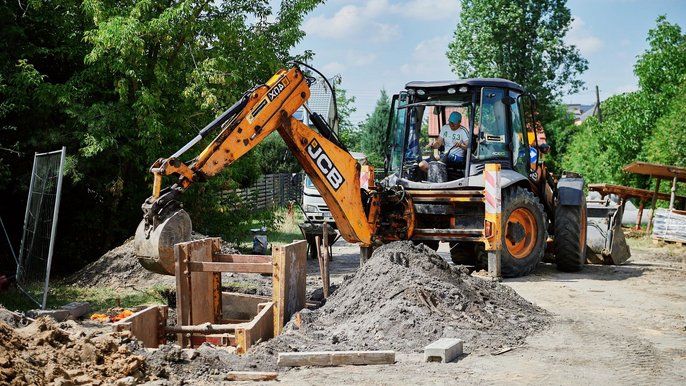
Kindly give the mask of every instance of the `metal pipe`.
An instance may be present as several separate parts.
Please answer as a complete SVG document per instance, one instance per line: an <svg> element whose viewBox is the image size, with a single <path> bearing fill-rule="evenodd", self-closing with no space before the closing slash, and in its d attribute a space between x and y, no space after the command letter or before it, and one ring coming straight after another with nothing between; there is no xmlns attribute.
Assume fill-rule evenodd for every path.
<svg viewBox="0 0 686 386"><path fill-rule="evenodd" d="M206 324L187 326L165 326L165 331L168 333L197 333L202 334L225 333L230 333L235 332L236 328L239 327L237 324L216 324L204 323Z"/></svg>
<svg viewBox="0 0 686 386"><path fill-rule="evenodd" d="M46 274L42 304L41 308L44 310L46 307L49 284L50 273L54 247L54 243L57 224L60 202L63 177L63 168L65 160L66 150L66 146L62 146L62 151L59 170L58 179L53 217L50 242L48 254L48 258L46 270Z"/></svg>

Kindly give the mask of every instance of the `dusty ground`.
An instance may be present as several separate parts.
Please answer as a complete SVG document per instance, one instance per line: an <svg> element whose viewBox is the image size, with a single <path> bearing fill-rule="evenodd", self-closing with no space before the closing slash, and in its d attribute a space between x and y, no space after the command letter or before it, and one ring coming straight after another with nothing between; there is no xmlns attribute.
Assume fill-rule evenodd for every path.
<svg viewBox="0 0 686 386"><path fill-rule="evenodd" d="M278 351L325 349L397 349L396 365L325 368L280 369L280 384L452 384L459 383L528 384L686 384L686 247L656 246L646 241L632 241L633 256L625 266L587 266L580 274L559 273L553 265L541 264L535 274L498 285L470 276L436 256L405 245L384 255L391 260L369 264L353 277L358 268L357 247L339 241L334 247L332 282L338 287L334 298L320 309L303 318L308 328L292 331L261 346L253 353L240 359L226 350L204 346L196 350L192 360L171 344L154 351L144 350L128 338L82 324L60 324L68 332L60 333L52 324L42 322L22 328L22 322L0 315L15 330L1 329L6 345L0 345L0 380L15 377L5 372L14 369L29 376L17 384L88 384L85 378L104 383L134 384L148 381L160 385L220 383L227 370L275 370L275 356ZM117 256L129 256L125 245L123 251L114 250L102 258L98 267L87 267L80 277L89 285L109 285L107 269L138 286L159 284L159 277L142 274L136 265L117 261ZM442 336L465 338L465 355L450 364L423 363L422 346ZM269 279L258 275L227 275L223 281L242 291L265 294L270 291ZM309 261L308 291L314 299L321 293L317 262ZM84 352L94 344L95 365L81 371ZM439 254L447 261L447 246L442 245Z"/></svg>
<svg viewBox="0 0 686 386"><path fill-rule="evenodd" d="M551 265L540 265L534 275L503 282L527 300L554 314L551 326L530 336L522 345L500 355L468 351L457 362L448 364L423 363L421 354L400 355L395 366L381 366L296 369L284 373L279 377L283 383L316 384L366 383L375 384L500 384L686 384L686 247L654 247L650 242L632 242L632 258L623 266L588 266L579 274L560 273ZM338 253L351 251L355 248L339 247Z"/></svg>

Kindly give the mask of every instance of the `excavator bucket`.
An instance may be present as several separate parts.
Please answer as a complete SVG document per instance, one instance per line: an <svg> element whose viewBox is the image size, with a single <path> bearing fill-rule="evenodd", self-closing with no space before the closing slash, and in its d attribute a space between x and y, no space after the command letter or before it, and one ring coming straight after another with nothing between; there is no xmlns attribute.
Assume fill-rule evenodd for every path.
<svg viewBox="0 0 686 386"><path fill-rule="evenodd" d="M147 225L145 220L141 221L136 231L134 242L134 249L140 263L145 268L150 271L161 274L171 275L175 275L175 267L174 244L183 242L190 241L192 225L189 215L182 209L178 209L165 217L155 219L151 225Z"/></svg>
<svg viewBox="0 0 686 386"><path fill-rule="evenodd" d="M605 199L587 199L587 258L588 262L595 264L620 265L627 261L631 255L630 249L627 243L621 227L625 201L620 199L617 203L605 197Z"/></svg>

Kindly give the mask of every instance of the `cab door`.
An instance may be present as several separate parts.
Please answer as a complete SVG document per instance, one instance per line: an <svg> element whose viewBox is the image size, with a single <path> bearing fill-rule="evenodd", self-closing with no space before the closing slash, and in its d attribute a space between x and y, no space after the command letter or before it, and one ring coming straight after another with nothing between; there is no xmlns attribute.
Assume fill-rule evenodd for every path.
<svg viewBox="0 0 686 386"><path fill-rule="evenodd" d="M408 96L406 92L402 92L393 96L391 106L389 121L387 129L387 138L386 143L388 144L385 157L385 171L387 176L392 174L399 173L402 169L403 159L403 155L405 147L406 117L406 109L404 108L408 102Z"/></svg>

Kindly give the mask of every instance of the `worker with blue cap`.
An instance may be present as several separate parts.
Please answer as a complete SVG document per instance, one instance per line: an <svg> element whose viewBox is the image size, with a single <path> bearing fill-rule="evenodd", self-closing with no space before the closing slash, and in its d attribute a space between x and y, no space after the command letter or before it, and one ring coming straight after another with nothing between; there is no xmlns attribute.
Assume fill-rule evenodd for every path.
<svg viewBox="0 0 686 386"><path fill-rule="evenodd" d="M461 125L462 115L458 112L454 111L449 115L448 123L443 126L440 131L439 136L430 147L437 149L444 146L444 153L440 160L449 165L463 164L466 156L469 136L468 131L465 127Z"/></svg>

